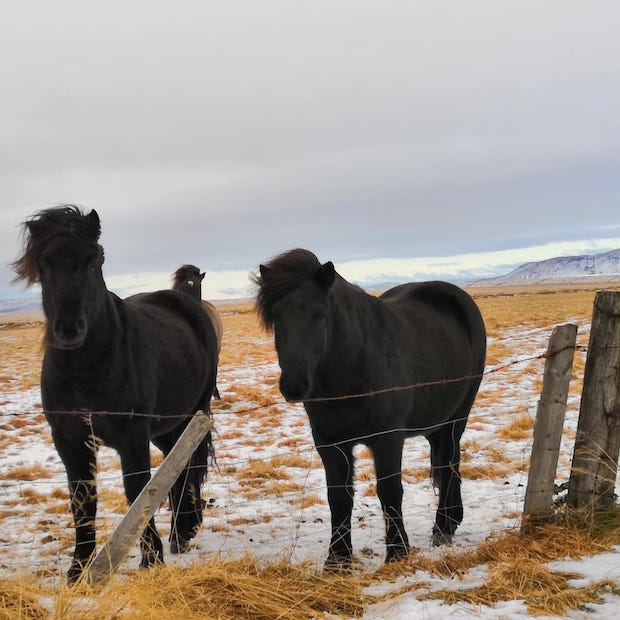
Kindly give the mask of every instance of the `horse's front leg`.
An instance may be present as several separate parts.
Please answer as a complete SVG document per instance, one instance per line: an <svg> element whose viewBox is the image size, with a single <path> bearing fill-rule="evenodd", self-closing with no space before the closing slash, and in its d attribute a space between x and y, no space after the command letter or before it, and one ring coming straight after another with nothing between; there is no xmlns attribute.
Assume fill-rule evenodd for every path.
<svg viewBox="0 0 620 620"><path fill-rule="evenodd" d="M401 469L404 438L387 435L382 441L374 443L372 447L375 464L377 487L377 494L381 503L386 527L386 562L392 562L407 556L409 549L409 542L404 526L402 512L402 476Z"/></svg>
<svg viewBox="0 0 620 620"><path fill-rule="evenodd" d="M139 436L130 432L125 446L118 449L120 457L125 491L128 502L132 504L149 481L151 477L150 470L150 454L148 437L145 429ZM155 525L153 516L141 536L140 542L141 556L140 568L147 568L163 561L163 546Z"/></svg>
<svg viewBox="0 0 620 620"><path fill-rule="evenodd" d="M352 555L351 530L351 518L353 506L353 476L354 470L352 450L352 445L320 447L317 441L317 448L322 459L326 473L328 500L331 513L331 538L328 555L325 565L326 568L339 568L346 567L350 564Z"/></svg>
<svg viewBox="0 0 620 620"><path fill-rule="evenodd" d="M75 547L72 564L67 573L69 583L72 584L78 581L84 569L93 557L96 545L95 522L97 507L96 467L96 447L95 442L91 441L86 433L81 437L72 436L69 440L64 434L55 433L53 428L52 434L57 451L65 466L67 473L70 497L70 503L75 529Z"/></svg>

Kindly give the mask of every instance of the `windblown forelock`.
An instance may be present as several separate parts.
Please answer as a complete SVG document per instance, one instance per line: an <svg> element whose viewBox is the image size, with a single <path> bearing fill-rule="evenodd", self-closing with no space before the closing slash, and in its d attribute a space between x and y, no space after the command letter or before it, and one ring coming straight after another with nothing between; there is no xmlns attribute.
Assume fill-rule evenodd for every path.
<svg viewBox="0 0 620 620"><path fill-rule="evenodd" d="M40 211L24 223L22 229L22 236L24 240L24 250L22 256L15 261L11 265L16 274L14 281L25 280L27 287L40 281L38 262L38 257L52 239L65 235L72 238L76 238L98 250L99 255L103 262L103 248L98 242L100 231L99 225L93 228L93 224L80 208L72 205L65 205Z"/></svg>
<svg viewBox="0 0 620 620"><path fill-rule="evenodd" d="M296 288L307 279L314 277L320 265L318 258L310 251L303 249L294 249L278 255L265 265L264 275L254 274L250 277L258 289L255 305L256 311L264 327L270 332L273 328L273 317L272 313L273 305L285 295Z"/></svg>

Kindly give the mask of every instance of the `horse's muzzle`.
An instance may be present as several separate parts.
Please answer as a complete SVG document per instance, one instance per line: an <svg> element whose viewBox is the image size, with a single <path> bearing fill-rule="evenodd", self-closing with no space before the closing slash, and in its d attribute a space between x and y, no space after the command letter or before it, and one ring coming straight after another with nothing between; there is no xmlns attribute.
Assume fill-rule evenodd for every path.
<svg viewBox="0 0 620 620"><path fill-rule="evenodd" d="M87 330L87 326L86 322L83 318L79 318L70 322L62 321L58 319L54 321L53 326L48 335L48 344L55 348L65 350L72 350L81 347L86 336Z"/></svg>
<svg viewBox="0 0 620 620"><path fill-rule="evenodd" d="M279 383L280 390L285 399L290 402L293 401L301 401L309 397L310 389L310 382L304 377L291 377L291 375L283 372L281 375Z"/></svg>

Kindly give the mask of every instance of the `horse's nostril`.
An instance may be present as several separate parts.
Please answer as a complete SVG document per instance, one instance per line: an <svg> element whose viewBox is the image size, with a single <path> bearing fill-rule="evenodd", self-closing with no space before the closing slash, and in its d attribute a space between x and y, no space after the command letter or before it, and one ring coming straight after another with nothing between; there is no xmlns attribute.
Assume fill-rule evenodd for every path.
<svg viewBox="0 0 620 620"><path fill-rule="evenodd" d="M85 331L86 325L86 323L84 319L82 318L77 319L76 328L78 332L82 332Z"/></svg>

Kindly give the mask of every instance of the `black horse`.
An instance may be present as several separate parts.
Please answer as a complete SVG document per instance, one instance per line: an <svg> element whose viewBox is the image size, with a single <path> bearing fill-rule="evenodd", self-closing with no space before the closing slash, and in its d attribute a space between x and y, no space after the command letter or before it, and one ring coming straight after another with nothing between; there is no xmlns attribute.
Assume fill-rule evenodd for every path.
<svg viewBox="0 0 620 620"><path fill-rule="evenodd" d="M486 332L478 307L466 292L445 282L403 283L376 298L338 276L331 261L322 265L313 253L299 248L282 254L260 267L260 275L252 277L259 288L255 307L265 327L275 333L275 344L281 369L280 390L288 401L304 401L315 443L326 470L328 500L331 512L332 534L326 566L344 566L351 562L351 518L353 503L353 446L361 442L370 448L374 456L378 493L386 523L387 561L394 561L408 554L409 544L403 523L401 469L404 438L421 434L427 437L431 448L431 469L440 494L433 534L434 544L449 542L463 516L459 474L460 440L481 380L486 355Z"/></svg>
<svg viewBox="0 0 620 620"><path fill-rule="evenodd" d="M100 219L94 210L87 215L75 206L64 206L41 211L24 224L25 244L23 255L13 264L18 279L25 279L27 286L40 281L46 322L45 347L41 379L42 402L56 448L67 472L77 542L68 575L71 583L78 579L94 553L96 544L94 523L97 509L96 470L97 446L102 443L115 449L120 455L126 497L131 504L150 478L150 440L167 455L196 411L209 409L217 372L217 345L214 329L201 307L186 295L170 290L132 296L123 300L107 290L102 274L103 248L99 245ZM172 553L184 551L202 521L201 485L206 475L210 437L203 440L169 493L173 521L170 538ZM162 543L152 518L141 538L142 568L164 560Z"/></svg>

